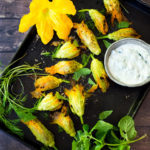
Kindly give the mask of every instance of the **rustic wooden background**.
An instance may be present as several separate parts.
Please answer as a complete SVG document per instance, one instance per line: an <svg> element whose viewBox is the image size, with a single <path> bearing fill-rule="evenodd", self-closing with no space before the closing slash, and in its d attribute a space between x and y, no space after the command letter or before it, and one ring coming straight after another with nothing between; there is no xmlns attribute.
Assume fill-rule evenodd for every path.
<svg viewBox="0 0 150 150"><path fill-rule="evenodd" d="M0 61L3 65L2 67L6 66L14 55L17 49L22 41L26 35L27 34L21 34L17 32L20 19L22 15L28 12L28 8L30 1L31 0L0 0ZM135 122L136 128L138 131L139 135L144 135L142 134L147 133L148 137L141 141L137 143L132 145L132 149L135 150L150 150L150 100L150 91L143 103L135 118ZM6 134L1 130L0 131L0 150L28 150L28 148L13 139L8 135ZM141 0L146 2L150 4L150 0Z"/></svg>

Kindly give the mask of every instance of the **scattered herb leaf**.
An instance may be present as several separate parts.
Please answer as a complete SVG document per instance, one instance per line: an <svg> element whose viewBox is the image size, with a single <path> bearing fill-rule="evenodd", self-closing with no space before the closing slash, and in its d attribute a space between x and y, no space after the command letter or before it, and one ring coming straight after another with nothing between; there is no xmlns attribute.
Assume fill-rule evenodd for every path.
<svg viewBox="0 0 150 150"><path fill-rule="evenodd" d="M63 96L57 91L56 93L56 97L61 100L67 100L68 102L68 98L66 98Z"/></svg>
<svg viewBox="0 0 150 150"><path fill-rule="evenodd" d="M85 54L83 54L81 55L83 67L87 66L88 63L90 59L90 54L89 56Z"/></svg>
<svg viewBox="0 0 150 150"><path fill-rule="evenodd" d="M89 77L88 82L90 85L96 85L96 83L90 78Z"/></svg>
<svg viewBox="0 0 150 150"><path fill-rule="evenodd" d="M99 114L99 118L100 120L104 120L105 119L111 115L113 111L111 110L107 110L109 111L105 111Z"/></svg>
<svg viewBox="0 0 150 150"><path fill-rule="evenodd" d="M118 26L118 29L124 28L128 28L130 25L130 23L125 21L121 21L123 22L118 23L117 28Z"/></svg>
<svg viewBox="0 0 150 150"><path fill-rule="evenodd" d="M73 78L73 79L77 81L81 78L80 77L89 75L91 72L92 71L88 68L83 68L74 73Z"/></svg>
<svg viewBox="0 0 150 150"><path fill-rule="evenodd" d="M113 43L108 42L107 40L103 40L103 42L106 48L107 48Z"/></svg>

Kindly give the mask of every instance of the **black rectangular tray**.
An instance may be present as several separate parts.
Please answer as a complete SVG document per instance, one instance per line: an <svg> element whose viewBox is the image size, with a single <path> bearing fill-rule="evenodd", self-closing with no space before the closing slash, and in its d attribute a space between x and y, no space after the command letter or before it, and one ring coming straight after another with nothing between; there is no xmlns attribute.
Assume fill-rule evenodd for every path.
<svg viewBox="0 0 150 150"><path fill-rule="evenodd" d="M98 90L92 97L87 100L85 108L84 122L92 126L97 122L99 113L105 110L113 110L113 114L107 119L112 123L117 123L119 119L125 115L130 115L134 117L142 102L145 96L149 90L149 84L136 88L129 88L120 86L110 81L110 87L108 91L104 94ZM39 66L42 68L55 64L58 60L54 60L52 61L50 57L41 56L41 52L50 51L55 48L49 45L43 45L36 31L34 26L30 31L26 38L17 52L12 62L17 59L26 54L22 59L18 61L15 65L16 66L20 65L26 62L32 65L39 63L43 63ZM136 1L126 0L128 1L122 1L122 3L127 9L130 13L129 14L125 13L125 14L130 21L133 22L133 27L138 33L142 35L142 39L150 44L149 32L150 18L150 12L147 6L142 5ZM42 119L42 113L38 113L38 117L47 128L53 132L55 136L56 146L61 150L70 150L71 146L72 138L64 132L58 134L58 129L56 125L50 125L48 120ZM93 8L100 9L102 5L102 0L74 0L74 3L77 9L89 8ZM25 133L24 138L20 141L28 145L31 149L39 149L40 146L42 146L41 143L37 142L27 127L21 125L21 126ZM34 91L33 80L29 79L24 79L23 83L25 87L25 94L29 94L29 92ZM71 114L72 119L73 119L76 130L81 129L81 125L79 119L75 116ZM100 45L102 48L102 54L96 58L103 60L106 49L100 40ZM32 99L30 95L29 95L27 104L29 107L36 101ZM56 89L63 90L66 85L62 84L61 88ZM1 127L7 132L9 131L3 126ZM54 40L57 40L57 37L54 37ZM76 59L81 62L80 58ZM19 139L15 134L14 136ZM33 145L31 147L29 145Z"/></svg>

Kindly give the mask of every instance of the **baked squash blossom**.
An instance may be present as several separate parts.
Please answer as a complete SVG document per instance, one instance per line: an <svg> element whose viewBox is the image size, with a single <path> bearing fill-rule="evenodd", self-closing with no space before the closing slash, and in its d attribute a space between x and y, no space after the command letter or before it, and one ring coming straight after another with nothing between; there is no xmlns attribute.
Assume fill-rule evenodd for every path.
<svg viewBox="0 0 150 150"><path fill-rule="evenodd" d="M80 49L77 47L79 46L77 40L74 40L73 43L71 41L67 41L52 55L53 58L64 58L71 59L76 57L79 56L80 52Z"/></svg>
<svg viewBox="0 0 150 150"><path fill-rule="evenodd" d="M99 37L96 39L103 39L108 38L108 39L116 41L119 40L126 38L139 38L142 36L140 35L132 28L122 28L124 29L120 29L114 32L110 33L109 34L105 36Z"/></svg>
<svg viewBox="0 0 150 150"><path fill-rule="evenodd" d="M31 92L32 97L35 98L39 98L44 95L43 94L42 92L49 90L55 89L55 88L59 87L59 86L62 82L69 83L70 83L69 81L65 80L63 80L59 78L52 76L48 75L50 76L43 76L37 79L34 84L35 88L35 91Z"/></svg>
<svg viewBox="0 0 150 150"><path fill-rule="evenodd" d="M111 20L112 25L114 23L114 19L117 19L119 23L120 22L123 21L127 21L126 17L124 16L121 10L120 4L119 0L103 0L105 7L107 11L107 13L112 15Z"/></svg>
<svg viewBox="0 0 150 150"><path fill-rule="evenodd" d="M106 92L109 86L109 82L107 80L107 75L104 68L103 63L97 59L93 57L92 56L91 69L94 79L99 86L99 88L100 88L102 92Z"/></svg>
<svg viewBox="0 0 150 150"><path fill-rule="evenodd" d="M63 106L62 110L60 111L62 112L55 112L53 116L52 117L53 121L50 123L55 124L57 124L58 125L65 130L65 132L71 136L72 137L74 137L76 134L73 122L71 118L67 113L67 107Z"/></svg>
<svg viewBox="0 0 150 150"><path fill-rule="evenodd" d="M36 138L36 140L42 143L46 146L53 147L55 149L56 149L55 146L54 136L51 131L50 131L37 119L33 119L35 120L31 120L27 122L22 121L22 123L24 123L30 130Z"/></svg>
<svg viewBox="0 0 150 150"><path fill-rule="evenodd" d="M88 27L84 22L83 20L80 24L76 23L74 23L74 28L78 29L76 31L78 35L81 40L81 41L93 54L98 55L101 53L101 49L96 38L94 34Z"/></svg>
<svg viewBox="0 0 150 150"><path fill-rule="evenodd" d="M37 108L37 110L44 111L54 111L60 109L62 107L63 101L61 101L55 96L54 96L52 92L48 94L47 94L38 105Z"/></svg>
<svg viewBox="0 0 150 150"><path fill-rule="evenodd" d="M56 73L64 75L71 74L72 74L82 68L83 68L83 65L78 62L74 60L69 60L71 61L60 61L56 64L50 67L46 67L45 70L46 72L51 74L52 75L56 74Z"/></svg>
<svg viewBox="0 0 150 150"><path fill-rule="evenodd" d="M83 118L85 107L85 96L84 87L82 85L76 84L78 85L73 86L73 88L69 90L67 89L65 89L65 94L69 99L69 104L72 112L78 116L79 116L82 124L83 124Z"/></svg>
<svg viewBox="0 0 150 150"><path fill-rule="evenodd" d="M71 15L75 15L76 14L76 10L74 5L72 1L70 0L54 0L51 2L48 0L32 0L32 2L30 4L30 12L22 17L19 27L19 32L26 32L31 26L36 25L38 35L39 35L43 43L46 44L52 40L54 32L53 30L55 30L59 38L64 40L68 39L68 37L73 26L73 24L71 20L67 15L67 14Z"/></svg>
<svg viewBox="0 0 150 150"><path fill-rule="evenodd" d="M108 31L108 26L105 16L98 11L99 10L93 9L81 9L83 10L79 10L79 12L84 12L88 11L90 16L94 23L98 31L102 33L104 36Z"/></svg>

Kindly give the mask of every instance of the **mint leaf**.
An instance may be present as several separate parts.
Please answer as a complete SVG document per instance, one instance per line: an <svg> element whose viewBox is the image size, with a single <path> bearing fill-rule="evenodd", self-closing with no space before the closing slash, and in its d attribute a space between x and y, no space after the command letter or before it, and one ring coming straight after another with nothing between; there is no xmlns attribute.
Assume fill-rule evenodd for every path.
<svg viewBox="0 0 150 150"><path fill-rule="evenodd" d="M109 111L105 111L99 114L99 119L102 120L106 119L107 117L111 115L113 111L111 110L107 110Z"/></svg>
<svg viewBox="0 0 150 150"><path fill-rule="evenodd" d="M124 117L119 121L118 126L120 129L120 133L123 138L128 141L132 140L136 137L137 133L136 129L135 131L134 120L131 118L133 117L127 116Z"/></svg>
<svg viewBox="0 0 150 150"><path fill-rule="evenodd" d="M128 28L130 25L130 23L125 21L120 22L117 26L118 28L119 29L124 28Z"/></svg>
<svg viewBox="0 0 150 150"><path fill-rule="evenodd" d="M84 67L88 64L90 58L90 54L89 56L85 54L83 54L81 55L82 61L82 63Z"/></svg>
<svg viewBox="0 0 150 150"><path fill-rule="evenodd" d="M78 81L79 80L81 76L86 76L90 74L91 72L91 70L87 68L83 68L74 73L73 78L74 80Z"/></svg>
<svg viewBox="0 0 150 150"><path fill-rule="evenodd" d="M103 40L103 42L106 48L107 48L113 43L108 42L107 40Z"/></svg>
<svg viewBox="0 0 150 150"><path fill-rule="evenodd" d="M85 124L83 126L83 131L84 131L88 132L89 130L89 125Z"/></svg>
<svg viewBox="0 0 150 150"><path fill-rule="evenodd" d="M96 85L96 83L90 78L89 77L88 82L90 85Z"/></svg>

